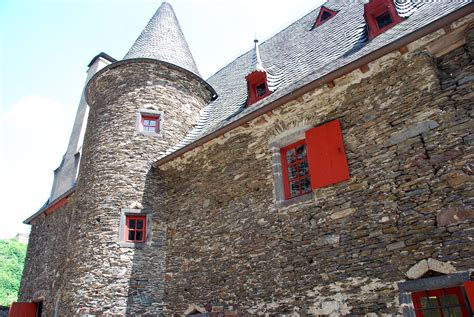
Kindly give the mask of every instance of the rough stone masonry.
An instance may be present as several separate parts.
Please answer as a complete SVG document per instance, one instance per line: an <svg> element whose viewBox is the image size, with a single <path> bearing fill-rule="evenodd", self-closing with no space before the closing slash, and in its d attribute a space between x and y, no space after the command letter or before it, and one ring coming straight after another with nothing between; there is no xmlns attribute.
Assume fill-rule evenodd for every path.
<svg viewBox="0 0 474 317"><path fill-rule="evenodd" d="M396 315L402 314L397 283L408 279L407 272L416 273L416 264L446 266L448 271L462 272L474 268L473 163L473 28L465 30L466 44L440 57L434 57L424 48L425 43L439 37L439 32L411 44L408 53L393 52L369 64L370 71L363 73L357 70L337 80L334 88L321 87L211 141L168 163L152 168L159 151L177 143L198 119L190 115L185 118L186 125L161 139L151 139L137 133L134 127L137 110L160 99L165 105L165 125L182 119L183 113L173 108L178 104L200 109L209 101L210 93L192 77L159 64L145 62L125 65L104 71L90 91L91 111L77 188L67 205L50 214L35 218L19 300L44 299L44 316L73 316L90 314L100 316L181 316L190 306L209 307L215 314L233 316ZM315 191L300 201L284 206L277 205L274 169L274 142L309 125L314 126L335 119L340 119L351 177L348 181ZM140 248L121 247L118 237L121 208L148 210L152 215L152 240ZM117 84L108 87L101 84L107 80ZM111 126L100 125L105 116ZM137 73L147 74L147 78L137 77Z"/></svg>

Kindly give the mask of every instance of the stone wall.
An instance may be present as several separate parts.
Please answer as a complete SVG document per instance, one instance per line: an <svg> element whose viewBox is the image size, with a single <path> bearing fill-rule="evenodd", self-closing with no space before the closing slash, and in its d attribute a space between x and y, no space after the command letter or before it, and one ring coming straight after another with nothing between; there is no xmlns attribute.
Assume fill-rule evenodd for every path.
<svg viewBox="0 0 474 317"><path fill-rule="evenodd" d="M170 314L181 314L190 304L215 306L244 315L285 314L336 315L401 314L397 282L406 280L406 272L421 260L431 258L451 263L459 272L474 268L472 196L473 150L472 92L473 80L472 52L466 45L437 60L424 51L391 54L369 65L372 70L365 74L355 72L337 81L335 89L321 88L196 149L182 157L159 167L158 175L165 183L166 199L155 202L164 212L167 225L167 245L165 299ZM351 177L348 181L315 191L310 200L283 208L276 208L272 170L272 150L268 145L278 136L307 125L318 125L333 119L341 121Z"/></svg>
<svg viewBox="0 0 474 317"><path fill-rule="evenodd" d="M192 129L199 116L199 112L210 100L212 93L192 75L154 61L146 60L134 60L111 65L91 80L88 95L90 111L83 149L80 171L74 197L66 206L50 215L37 217L34 221L25 274L22 285L21 298L27 300L38 299L38 291L45 299L44 316L74 316L82 314L107 315L138 315L150 311L156 313L163 310L164 269L165 259L164 240L165 234L161 211L151 203L157 187L151 166L166 150L175 145ZM150 241L137 247L123 247L123 241L119 241L119 226L122 209L139 209L152 214ZM163 133L156 135L142 134L137 128L138 113L142 109L149 111L161 111Z"/></svg>
<svg viewBox="0 0 474 317"><path fill-rule="evenodd" d="M91 109L76 192L67 205L46 216L38 216L33 223L20 299L26 301L44 299L44 316L76 316L82 314L113 316L181 315L192 304L243 316L289 314L329 315L400 314L397 283L405 280L407 271L422 260L434 259L450 264L457 272L474 268L472 197L473 150L472 145L473 58L471 31L466 45L438 59L421 50L411 50L408 54L391 53L369 65L369 73L356 71L335 81L335 88L319 88L156 169L150 168L158 156L181 139L197 120L197 112L211 97L202 84L186 74L157 63L134 63L108 68L94 81L89 94ZM309 200L284 207L276 207L272 167L274 150L269 145L278 137L306 126L318 125L334 119L341 121L351 178L346 182L314 191ZM138 248L123 247L118 239L121 208L149 210L152 214L152 241ZM145 107L165 112L164 135L160 138L143 135L136 130L137 111ZM188 109L189 117L183 118L183 107Z"/></svg>

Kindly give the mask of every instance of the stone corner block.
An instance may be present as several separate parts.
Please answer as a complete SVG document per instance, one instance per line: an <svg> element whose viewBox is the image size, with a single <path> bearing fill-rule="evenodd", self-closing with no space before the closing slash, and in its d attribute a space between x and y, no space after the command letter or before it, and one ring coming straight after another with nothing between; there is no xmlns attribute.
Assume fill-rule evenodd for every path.
<svg viewBox="0 0 474 317"><path fill-rule="evenodd" d="M407 272L406 274L409 279L417 279L421 277L428 272L429 268L428 263L428 261L424 259L419 262L411 267Z"/></svg>
<svg viewBox="0 0 474 317"><path fill-rule="evenodd" d="M444 274L450 274L456 272L455 268L452 264L444 262L431 258L429 258L427 262L429 270Z"/></svg>

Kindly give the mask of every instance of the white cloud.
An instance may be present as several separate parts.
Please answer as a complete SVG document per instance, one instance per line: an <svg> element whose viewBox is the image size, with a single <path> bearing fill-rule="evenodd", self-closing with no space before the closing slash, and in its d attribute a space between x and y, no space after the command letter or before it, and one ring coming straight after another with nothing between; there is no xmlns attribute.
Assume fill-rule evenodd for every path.
<svg viewBox="0 0 474 317"><path fill-rule="evenodd" d="M53 178L53 171L59 164L62 156L65 152L71 125L70 114L66 115L66 109L64 105L55 100L39 96L29 96L22 99L10 107L0 118L0 192L2 196L2 220L0 224L0 238L12 237L19 232L24 232L29 229L20 223L36 211L48 198Z"/></svg>

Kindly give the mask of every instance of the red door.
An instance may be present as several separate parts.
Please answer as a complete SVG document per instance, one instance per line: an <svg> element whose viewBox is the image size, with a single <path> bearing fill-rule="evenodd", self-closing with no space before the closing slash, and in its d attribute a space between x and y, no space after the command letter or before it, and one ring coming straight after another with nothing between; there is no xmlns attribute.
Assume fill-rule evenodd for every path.
<svg viewBox="0 0 474 317"><path fill-rule="evenodd" d="M36 317L37 315L37 304L35 303L13 303L10 308L8 317Z"/></svg>

